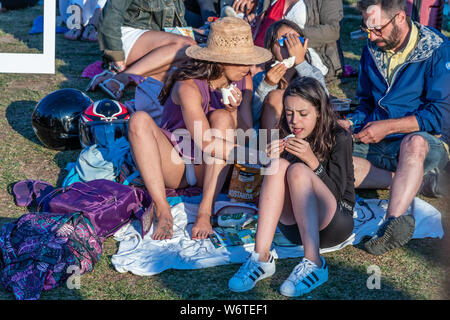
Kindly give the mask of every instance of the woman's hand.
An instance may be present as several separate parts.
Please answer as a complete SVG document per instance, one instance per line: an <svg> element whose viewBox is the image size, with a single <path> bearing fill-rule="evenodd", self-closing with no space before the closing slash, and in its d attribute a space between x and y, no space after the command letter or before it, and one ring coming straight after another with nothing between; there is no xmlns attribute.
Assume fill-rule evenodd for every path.
<svg viewBox="0 0 450 320"><path fill-rule="evenodd" d="M258 0L235 0L232 6L232 7L237 13L241 12L247 15L251 13L256 7L258 3Z"/></svg>
<svg viewBox="0 0 450 320"><path fill-rule="evenodd" d="M305 61L305 58L308 46L308 39L305 39L305 41L303 45L297 35L292 33L290 33L286 35L286 37L285 44L287 49L290 56L294 56L296 57L295 61L295 65L297 65Z"/></svg>
<svg viewBox="0 0 450 320"><path fill-rule="evenodd" d="M284 63L279 63L268 71L264 80L266 83L272 86L277 85L285 74L287 70L287 69Z"/></svg>
<svg viewBox="0 0 450 320"><path fill-rule="evenodd" d="M229 104L225 104L225 109L230 112L236 112L238 107L239 107L243 100L242 93L237 87L233 87L233 88L231 91L232 97L229 98Z"/></svg>
<svg viewBox="0 0 450 320"><path fill-rule="evenodd" d="M292 154L301 160L313 170L314 170L319 166L319 162L312 150L309 143L303 139L296 137L291 138L287 139L285 149L288 152Z"/></svg>
<svg viewBox="0 0 450 320"><path fill-rule="evenodd" d="M277 158L279 158L282 152L285 150L286 142L283 138L282 139L273 141L267 146L266 151L267 155L272 159Z"/></svg>
<svg viewBox="0 0 450 320"><path fill-rule="evenodd" d="M126 67L126 65L125 61L114 61L116 62L112 62L112 66L114 70L114 71L119 73L125 71Z"/></svg>

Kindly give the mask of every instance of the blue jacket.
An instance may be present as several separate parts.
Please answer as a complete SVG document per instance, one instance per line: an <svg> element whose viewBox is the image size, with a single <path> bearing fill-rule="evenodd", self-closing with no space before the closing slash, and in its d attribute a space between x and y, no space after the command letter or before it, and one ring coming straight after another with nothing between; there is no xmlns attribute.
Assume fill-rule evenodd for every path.
<svg viewBox="0 0 450 320"><path fill-rule="evenodd" d="M450 117L450 103L449 99L450 85L450 48L448 38L434 29L428 28L416 23L419 30L418 41L415 48L405 63L398 68L393 77L390 86L387 78L387 67L382 58L383 52L375 45L369 41L362 54L360 64L360 74L358 82L357 95L360 103L354 112L346 117L354 123L355 133L359 132L367 123L379 120L400 118L415 115L421 131L436 135L441 134L443 117ZM403 134L397 134L386 137L390 138L403 137Z"/></svg>

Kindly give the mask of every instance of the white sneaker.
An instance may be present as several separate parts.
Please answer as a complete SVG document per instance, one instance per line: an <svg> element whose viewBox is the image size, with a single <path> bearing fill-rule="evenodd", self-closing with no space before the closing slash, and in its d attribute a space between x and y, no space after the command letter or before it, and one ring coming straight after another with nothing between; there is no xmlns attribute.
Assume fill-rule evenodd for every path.
<svg viewBox="0 0 450 320"><path fill-rule="evenodd" d="M269 258L267 262L263 262L259 261L259 253L253 252L246 262L242 265L238 271L229 281L228 285L230 290L237 292L242 292L247 291L253 288L258 281L271 276L275 273L275 264L274 257L269 252Z"/></svg>
<svg viewBox="0 0 450 320"><path fill-rule="evenodd" d="M305 258L294 268L287 280L284 281L280 288L280 293L285 296L291 297L295 297L303 295L308 293L328 280L328 269L324 258L321 256L322 263L322 267L319 268L316 264L309 260Z"/></svg>

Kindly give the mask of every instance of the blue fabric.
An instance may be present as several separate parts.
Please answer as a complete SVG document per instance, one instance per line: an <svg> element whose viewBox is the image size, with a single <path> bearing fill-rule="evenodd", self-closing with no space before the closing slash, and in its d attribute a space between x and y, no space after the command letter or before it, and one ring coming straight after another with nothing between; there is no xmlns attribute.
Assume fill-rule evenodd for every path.
<svg viewBox="0 0 450 320"><path fill-rule="evenodd" d="M83 180L80 179L80 177L75 168L76 164L77 163L73 162L67 164L65 170L69 172L62 183L62 187L65 188L75 182L79 182Z"/></svg>
<svg viewBox="0 0 450 320"><path fill-rule="evenodd" d="M168 202L171 207L183 202L195 204L200 204L200 203L202 199L202 195L197 195L199 196L185 196L167 197ZM230 198L225 194L220 193L222 194L219 194L216 201L230 201Z"/></svg>
<svg viewBox="0 0 450 320"><path fill-rule="evenodd" d="M369 122L380 120L399 118L415 115L421 131L437 135L442 132L442 119L449 116L450 72L449 68L450 54L449 39L434 29L421 26L417 24L419 31L419 38L418 43L408 59L397 71L390 85L387 80L387 66L382 60L382 52L369 42L364 49L361 57L357 96L359 104L355 112L347 116L354 124L356 134ZM402 138L404 134L394 134L386 138Z"/></svg>
<svg viewBox="0 0 450 320"><path fill-rule="evenodd" d="M43 16L39 16L33 21L33 25L30 31L29 30L29 34L38 34L43 33L43 22L44 24ZM68 30L70 30L65 27L56 26L55 32L58 33L64 33L68 31Z"/></svg>
<svg viewBox="0 0 450 320"><path fill-rule="evenodd" d="M402 139L392 140L383 140L375 144L371 144L355 143L354 146L353 156L363 158L368 160L375 166L392 172L396 171L398 163L398 157L400 149L400 144L402 143ZM436 168L443 169L446 165L448 161L448 154L441 140L432 135L425 132L417 132L413 135L420 135L428 142L429 150L424 162L424 174Z"/></svg>

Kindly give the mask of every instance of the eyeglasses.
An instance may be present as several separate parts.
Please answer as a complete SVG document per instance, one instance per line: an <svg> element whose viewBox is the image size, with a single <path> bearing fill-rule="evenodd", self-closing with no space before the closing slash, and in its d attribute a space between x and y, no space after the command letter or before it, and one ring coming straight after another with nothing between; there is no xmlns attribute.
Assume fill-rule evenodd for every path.
<svg viewBox="0 0 450 320"><path fill-rule="evenodd" d="M370 34L372 31L375 35L379 36L383 35L382 34L383 29L387 27L390 23L392 23L399 13L398 13L394 15L392 19L391 19L384 25L380 27L370 28L368 28L365 24L363 20L362 23L360 27L361 31L368 33L368 34L370 38Z"/></svg>
<svg viewBox="0 0 450 320"><path fill-rule="evenodd" d="M284 45L285 40L288 38L284 37L281 37L283 38L278 39L278 43L280 47L283 47ZM305 39L303 37L299 36L300 42L301 40L302 45L304 45Z"/></svg>

